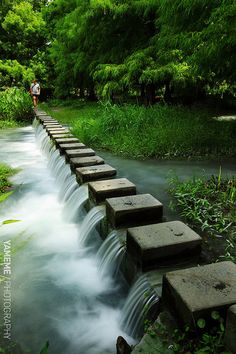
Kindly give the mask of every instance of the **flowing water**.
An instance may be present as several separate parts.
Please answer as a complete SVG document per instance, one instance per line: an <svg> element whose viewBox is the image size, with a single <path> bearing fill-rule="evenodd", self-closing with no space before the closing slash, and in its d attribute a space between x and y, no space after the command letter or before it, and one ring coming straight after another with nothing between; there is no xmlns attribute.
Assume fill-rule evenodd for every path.
<svg viewBox="0 0 236 354"><path fill-rule="evenodd" d="M0 150L0 161L5 162L21 170L13 179L17 187L16 191L7 201L0 210L1 221L8 220L19 220L13 223L1 225L0 229L2 241L12 239L12 339L20 343L22 347L36 354L48 339L50 344L49 353L58 354L97 354L114 353L117 336L122 335L133 342L123 331L120 321L124 299L127 288L126 284L115 282L109 269L106 273L100 272L96 252L91 250L91 245L96 244L98 249L102 242L95 229L96 224L104 217L104 208L98 207L93 209L85 216L84 220L76 220L76 216L87 197L87 190L86 186L77 187L68 169L63 160L49 143L39 128L37 134L37 142L43 146L44 155L36 145L33 128L27 127L1 133ZM69 183L63 183L69 178ZM67 195L71 189L71 196ZM68 199L63 203L64 198Z"/></svg>
<svg viewBox="0 0 236 354"><path fill-rule="evenodd" d="M139 161L116 156L108 152L98 151L97 154L105 159L106 162L116 168L118 173L116 177L125 177L136 184L139 193L149 193L162 202L164 206L164 214L168 220L172 220L179 219L179 215L169 207L169 205L171 198L168 192L168 181L169 179L177 176L180 180L185 180L195 176L210 176L213 174L218 175L221 167L222 169L222 176L236 176L236 159L221 159L214 161L185 161L151 160Z"/></svg>
<svg viewBox="0 0 236 354"><path fill-rule="evenodd" d="M0 208L0 221L13 220L18 222L0 225L1 240L12 240L12 338L21 344L24 349L36 354L48 339L50 344L49 354L115 354L115 344L117 336L122 335L132 344L141 331L144 311L158 301L158 297L152 291L147 280L142 277L135 283L127 297L127 286L117 274L124 252L124 245L120 242L121 236L113 231L103 243L95 227L104 217L104 207L96 207L86 214L83 205L88 197L87 185L79 186L64 160L49 140L41 126L35 125L36 139L33 127L21 128L0 132L0 161L21 169L13 179L17 187L14 193ZM108 163L117 168L119 176L126 177L136 184L139 193L150 193L163 202L167 219L176 218L175 214L167 207L169 198L166 192L168 175L175 174L182 178L204 173L208 175L218 172L220 164L225 174L236 174L236 168L234 162L229 161L214 163L203 162L135 161L119 158L107 153L100 153Z"/></svg>

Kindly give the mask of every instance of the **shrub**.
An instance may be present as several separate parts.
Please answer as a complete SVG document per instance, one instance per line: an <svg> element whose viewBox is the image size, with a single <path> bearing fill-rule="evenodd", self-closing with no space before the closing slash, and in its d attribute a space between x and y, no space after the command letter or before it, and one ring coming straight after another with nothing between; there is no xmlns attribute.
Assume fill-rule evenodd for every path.
<svg viewBox="0 0 236 354"><path fill-rule="evenodd" d="M32 101L30 95L22 89L14 88L9 88L4 91L0 93L0 120L10 120L23 121L31 119L33 115Z"/></svg>

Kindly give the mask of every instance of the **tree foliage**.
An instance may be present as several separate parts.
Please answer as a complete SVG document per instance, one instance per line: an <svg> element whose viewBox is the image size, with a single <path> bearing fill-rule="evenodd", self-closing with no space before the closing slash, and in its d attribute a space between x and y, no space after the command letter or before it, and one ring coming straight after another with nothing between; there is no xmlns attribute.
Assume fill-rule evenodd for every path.
<svg viewBox="0 0 236 354"><path fill-rule="evenodd" d="M73 94L87 95L111 98L115 95L123 96L134 95L139 96L148 103L152 103L156 95L163 94L166 100L174 96L198 96L208 94L228 94L235 95L235 87L236 75L234 65L236 57L236 4L234 0L92 0L4 0L0 8L0 32L2 80L5 72L7 86L12 79L24 82L25 77L35 75L42 80L54 83L56 95L64 97ZM11 70L15 65L17 69Z"/></svg>
<svg viewBox="0 0 236 354"><path fill-rule="evenodd" d="M41 7L46 4L46 0L41 0L37 1L33 0L26 0L22 1L18 0L4 0L1 5L0 10L0 42L1 46L0 61L0 71L1 87L8 87L12 85L25 86L27 87L30 81L36 76L41 80L46 80L45 58L46 42L46 24L43 18Z"/></svg>

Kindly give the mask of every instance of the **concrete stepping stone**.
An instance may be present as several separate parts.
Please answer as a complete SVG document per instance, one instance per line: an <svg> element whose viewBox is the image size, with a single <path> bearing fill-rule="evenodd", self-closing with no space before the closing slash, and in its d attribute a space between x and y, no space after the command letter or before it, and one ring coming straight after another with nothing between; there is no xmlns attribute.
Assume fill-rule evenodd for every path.
<svg viewBox="0 0 236 354"><path fill-rule="evenodd" d="M99 165L104 164L104 160L100 157L96 155L95 156L71 158L69 160L70 166L72 171L76 171L76 168L88 166Z"/></svg>
<svg viewBox="0 0 236 354"><path fill-rule="evenodd" d="M35 113L36 116L46 115L47 113L46 112L41 110L37 110Z"/></svg>
<svg viewBox="0 0 236 354"><path fill-rule="evenodd" d="M184 323L188 323L194 325L199 318L208 318L213 310L219 311L223 317L226 317L226 312L229 306L236 304L236 264L230 261L222 262L196 267L170 272L165 275L163 279L163 284L162 299L165 305L169 308L170 312L175 313Z"/></svg>
<svg viewBox="0 0 236 354"><path fill-rule="evenodd" d="M72 134L71 133L61 132L55 132L48 134L52 139L56 139L69 138L74 138Z"/></svg>
<svg viewBox="0 0 236 354"><path fill-rule="evenodd" d="M52 137L52 134L70 134L69 130L65 129L66 128L54 129L55 128L51 129L47 129L46 127L46 130L49 136Z"/></svg>
<svg viewBox="0 0 236 354"><path fill-rule="evenodd" d="M93 156L95 155L95 151L91 149L86 147L87 148L83 148L72 150L65 150L64 152L66 160L67 161L69 161L70 158L80 157L84 157Z"/></svg>
<svg viewBox="0 0 236 354"><path fill-rule="evenodd" d="M161 261L169 259L173 264L173 259L176 263L176 257L187 258L200 253L201 249L201 237L190 228L182 222L178 221L172 221L170 222L166 222L131 228L127 229L127 252L132 255L133 258L138 267L144 270L156 268Z"/></svg>
<svg viewBox="0 0 236 354"><path fill-rule="evenodd" d="M231 305L233 306L230 306L227 312L226 327L225 331L225 335L224 340L226 344L226 348L232 352L232 353L236 353L236 305Z"/></svg>
<svg viewBox="0 0 236 354"><path fill-rule="evenodd" d="M52 122L54 121L50 122L46 121L48 122L43 122L42 124L44 128L54 128L52 127L58 128L58 127L62 128L62 125L57 122Z"/></svg>
<svg viewBox="0 0 236 354"><path fill-rule="evenodd" d="M78 182L78 183L82 184L90 181L94 181L100 179L104 179L106 178L115 176L117 172L116 169L111 166L107 164L103 164L101 165L76 168L76 178Z"/></svg>
<svg viewBox="0 0 236 354"><path fill-rule="evenodd" d="M48 120L54 121L54 117L53 119L52 117L47 115L43 115L43 116L36 117L41 123L47 120L50 121Z"/></svg>
<svg viewBox="0 0 236 354"><path fill-rule="evenodd" d="M82 157L95 156L95 151L86 147L87 148L82 149L70 150L65 150L65 153L64 151L66 162L69 162L71 158L72 159L78 157L78 158Z"/></svg>
<svg viewBox="0 0 236 354"><path fill-rule="evenodd" d="M82 143L69 143L67 144L59 144L59 149L61 153L63 153L67 150L83 149L88 148Z"/></svg>
<svg viewBox="0 0 236 354"><path fill-rule="evenodd" d="M69 132L69 131L68 129L63 127L52 126L50 127L46 127L46 131L49 133L58 132Z"/></svg>
<svg viewBox="0 0 236 354"><path fill-rule="evenodd" d="M136 195L124 197L112 198L106 200L106 210L107 218L111 225L115 228L144 225L146 224L153 223L161 222L163 215L163 207L162 203L149 194L139 194L141 195Z"/></svg>
<svg viewBox="0 0 236 354"><path fill-rule="evenodd" d="M105 180L101 181L91 182L88 184L89 190L89 195L90 199L94 201L97 204L103 202L108 198L120 196L124 196L136 194L136 186L126 178L120 178L118 179Z"/></svg>
<svg viewBox="0 0 236 354"><path fill-rule="evenodd" d="M53 139L55 142L56 147L59 148L59 144L62 143L62 144L67 143L78 143L80 142L79 139L72 137L62 137L56 138L54 137Z"/></svg>

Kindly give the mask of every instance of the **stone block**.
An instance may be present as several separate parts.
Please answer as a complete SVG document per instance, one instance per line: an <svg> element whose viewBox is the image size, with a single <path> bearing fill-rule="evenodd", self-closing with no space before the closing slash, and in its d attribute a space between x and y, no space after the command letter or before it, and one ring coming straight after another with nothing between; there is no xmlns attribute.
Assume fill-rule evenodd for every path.
<svg viewBox="0 0 236 354"><path fill-rule="evenodd" d="M91 181L108 178L116 175L116 169L107 164L103 164L101 165L76 168L76 176L78 183L82 184Z"/></svg>
<svg viewBox="0 0 236 354"><path fill-rule="evenodd" d="M128 197L111 198L106 200L106 208L107 218L112 227L117 228L133 226L145 225L145 224L161 222L163 214L163 205L156 199L152 195L148 194L139 194L141 195L126 196Z"/></svg>
<svg viewBox="0 0 236 354"><path fill-rule="evenodd" d="M79 148L81 149L69 150L65 150L64 152L66 160L67 161L69 161L69 159L78 157L84 157L93 156L95 155L95 151L89 148Z"/></svg>
<svg viewBox="0 0 236 354"><path fill-rule="evenodd" d="M127 229L127 251L131 254L135 261L141 269L150 269L154 268L164 260L169 260L169 262L176 261L176 257L187 258L191 257L196 254L199 254L201 249L201 237L186 225L179 221L173 221L171 222L167 222L131 228Z"/></svg>
<svg viewBox="0 0 236 354"><path fill-rule="evenodd" d="M62 127L63 126L58 123L52 123L50 124L43 124L44 129L48 130L51 129L49 130L56 129L60 129L58 128L62 129L66 129Z"/></svg>
<svg viewBox="0 0 236 354"><path fill-rule="evenodd" d="M229 261L222 262L196 267L170 272L165 275L163 279L163 286L162 297L164 304L168 307L170 311L177 315L182 322L194 325L199 318L210 318L210 315L213 310L218 311L225 318L228 307L236 303L236 264Z"/></svg>
<svg viewBox="0 0 236 354"><path fill-rule="evenodd" d="M106 180L94 182L89 183L89 195L90 199L94 201L97 204L103 202L108 198L120 196L124 196L136 194L136 186L126 178L121 178L117 179Z"/></svg>
<svg viewBox="0 0 236 354"><path fill-rule="evenodd" d="M56 138L54 137L53 139L57 148L59 148L59 144L62 143L79 143L79 140L77 138L71 137L66 137Z"/></svg>
<svg viewBox="0 0 236 354"><path fill-rule="evenodd" d="M229 350L233 353L236 353L236 305L233 305L228 309L227 314L226 322L225 337L224 337L226 348Z"/></svg>
<svg viewBox="0 0 236 354"><path fill-rule="evenodd" d="M58 132L68 132L70 131L66 128L53 126L54 127L46 127L46 131L49 133Z"/></svg>
<svg viewBox="0 0 236 354"><path fill-rule="evenodd" d="M50 116L46 115L42 116L44 115L37 117L37 118L41 123L45 121L46 120L50 120L54 121L54 119Z"/></svg>
<svg viewBox="0 0 236 354"><path fill-rule="evenodd" d="M69 161L72 172L76 170L76 168L83 167L87 166L100 165L104 164L104 160L100 157L96 155L94 156L85 157L77 158L70 158Z"/></svg>
<svg viewBox="0 0 236 354"><path fill-rule="evenodd" d="M66 144L59 144L59 149L62 154L67 150L83 149L88 148L82 143L70 143Z"/></svg>
<svg viewBox="0 0 236 354"><path fill-rule="evenodd" d="M59 132L52 132L54 133L50 133L50 137L53 139L69 138L74 138L72 134L71 133ZM58 145L59 147L59 144Z"/></svg>
<svg viewBox="0 0 236 354"><path fill-rule="evenodd" d="M42 122L43 127L49 127L54 126L58 127L58 126L62 127L62 125L58 122L54 120L47 120Z"/></svg>

